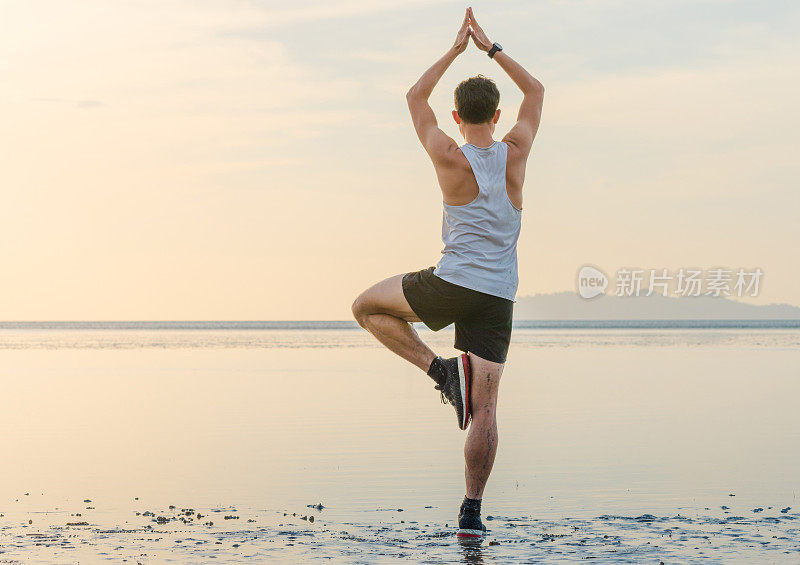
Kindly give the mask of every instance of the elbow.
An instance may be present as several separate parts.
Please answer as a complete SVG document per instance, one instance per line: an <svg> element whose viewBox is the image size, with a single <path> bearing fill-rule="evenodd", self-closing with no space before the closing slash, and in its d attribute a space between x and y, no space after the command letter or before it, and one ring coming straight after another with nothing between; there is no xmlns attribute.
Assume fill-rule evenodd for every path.
<svg viewBox="0 0 800 565"><path fill-rule="evenodd" d="M410 88L406 94L407 101L416 100L427 100L431 93L430 89L422 86L418 83L416 83Z"/></svg>
<svg viewBox="0 0 800 565"><path fill-rule="evenodd" d="M525 90L523 94L530 94L534 95L543 96L545 91L543 84L538 80L532 77L531 76L531 81Z"/></svg>

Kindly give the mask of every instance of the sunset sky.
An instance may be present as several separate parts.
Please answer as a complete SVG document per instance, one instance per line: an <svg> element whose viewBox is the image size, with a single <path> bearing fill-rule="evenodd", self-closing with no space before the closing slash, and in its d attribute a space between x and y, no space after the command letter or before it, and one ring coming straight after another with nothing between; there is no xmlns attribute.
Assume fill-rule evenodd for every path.
<svg viewBox="0 0 800 565"><path fill-rule="evenodd" d="M346 319L355 294L378 279L435 264L440 252L441 197L433 171L412 130L404 95L421 73L450 47L463 16L464 2L99 1L0 1L0 257L2 261L0 320ZM800 131L800 5L791 1L545 1L473 2L475 13L488 35L546 85L543 120L528 166L520 251L520 295L574 290L577 270L587 262L613 273L619 268L760 267L764 272L759 303L800 303L798 295L800 227L798 136ZM501 94L499 138L511 127L521 97L496 63L471 45L446 74L430 101L444 130L462 143L450 114L454 86L478 72L497 80Z"/></svg>

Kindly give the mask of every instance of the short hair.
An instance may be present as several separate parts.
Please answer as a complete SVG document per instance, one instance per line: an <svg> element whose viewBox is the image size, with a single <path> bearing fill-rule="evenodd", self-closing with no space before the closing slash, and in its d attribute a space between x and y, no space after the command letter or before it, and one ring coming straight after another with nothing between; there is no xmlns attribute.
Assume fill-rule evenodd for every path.
<svg viewBox="0 0 800 565"><path fill-rule="evenodd" d="M460 118L465 122L475 124L489 122L493 117L498 107L500 95L496 85L492 80L482 75L477 75L461 82L455 90L454 95L455 108Z"/></svg>

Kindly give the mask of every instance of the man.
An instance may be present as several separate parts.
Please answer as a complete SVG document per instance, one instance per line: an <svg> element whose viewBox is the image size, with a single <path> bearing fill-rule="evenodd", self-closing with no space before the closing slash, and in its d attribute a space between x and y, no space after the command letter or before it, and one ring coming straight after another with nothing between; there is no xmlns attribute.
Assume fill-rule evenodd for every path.
<svg viewBox="0 0 800 565"><path fill-rule="evenodd" d="M542 85L486 36L469 7L453 47L422 75L406 96L417 135L433 163L443 195L443 256L436 267L391 277L364 291L352 304L356 321L392 351L424 371L434 380L443 400L454 406L459 427L464 430L471 423L464 450L466 467L466 495L459 512L459 539L483 538L485 530L480 518L481 499L495 458L498 439L496 417L497 394L511 336L513 304L518 284L516 248L522 211L522 191L527 158L539 126L544 92ZM498 89L491 80L478 75L463 82L455 90L455 110L451 113L467 143L460 146L440 129L427 99L452 61L467 48L470 36L477 47L498 63L524 94L515 125L500 142L492 138L500 114ZM455 322L455 348L466 352L458 357L443 360L422 342L410 323L421 321L435 331Z"/></svg>

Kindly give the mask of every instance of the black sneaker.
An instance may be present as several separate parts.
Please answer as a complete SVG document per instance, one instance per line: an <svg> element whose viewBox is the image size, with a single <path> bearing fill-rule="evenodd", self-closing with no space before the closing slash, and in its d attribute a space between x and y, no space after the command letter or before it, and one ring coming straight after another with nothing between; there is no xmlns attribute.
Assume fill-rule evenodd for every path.
<svg viewBox="0 0 800 565"><path fill-rule="evenodd" d="M465 353L457 357L443 360L447 375L445 384L434 387L440 391L443 403L449 403L455 407L459 428L465 430L469 423L471 416L470 396L471 374L469 355Z"/></svg>
<svg viewBox="0 0 800 565"><path fill-rule="evenodd" d="M486 527L483 525L479 514L470 512L464 512L463 508L459 515L457 537L458 540L464 542L472 542L482 540L486 534Z"/></svg>

